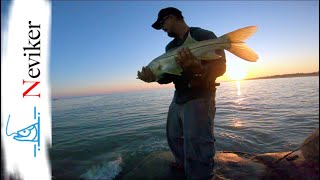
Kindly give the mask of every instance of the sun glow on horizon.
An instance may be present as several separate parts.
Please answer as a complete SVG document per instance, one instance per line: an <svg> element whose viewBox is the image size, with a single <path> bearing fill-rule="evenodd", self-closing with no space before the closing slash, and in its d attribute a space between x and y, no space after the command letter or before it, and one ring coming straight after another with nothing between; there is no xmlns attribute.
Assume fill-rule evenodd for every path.
<svg viewBox="0 0 320 180"><path fill-rule="evenodd" d="M231 80L239 80L237 81L244 79L247 75L248 74L247 70L243 64L237 63L231 63L227 65L227 73Z"/></svg>

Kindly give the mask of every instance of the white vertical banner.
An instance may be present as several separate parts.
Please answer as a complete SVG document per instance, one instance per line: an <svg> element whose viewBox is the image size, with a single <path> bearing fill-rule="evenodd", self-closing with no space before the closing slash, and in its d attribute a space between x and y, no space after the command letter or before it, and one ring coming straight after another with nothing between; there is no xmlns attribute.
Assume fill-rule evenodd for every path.
<svg viewBox="0 0 320 180"><path fill-rule="evenodd" d="M6 29L2 29L1 70L1 130L4 167L5 178L11 175L19 176L23 180L42 180L51 179L51 168L49 158L48 150L51 146L51 95L49 83L49 54L51 19L51 2L47 0L15 0L11 2L8 12Z"/></svg>

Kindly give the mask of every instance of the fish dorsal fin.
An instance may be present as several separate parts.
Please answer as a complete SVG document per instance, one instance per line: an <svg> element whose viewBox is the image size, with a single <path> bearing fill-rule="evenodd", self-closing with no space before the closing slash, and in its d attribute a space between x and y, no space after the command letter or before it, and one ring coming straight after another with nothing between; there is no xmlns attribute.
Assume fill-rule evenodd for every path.
<svg viewBox="0 0 320 180"><path fill-rule="evenodd" d="M184 42L182 46L188 46L186 45L192 44L197 42L199 42L194 39L192 37L190 33L190 31L189 29L188 35Z"/></svg>

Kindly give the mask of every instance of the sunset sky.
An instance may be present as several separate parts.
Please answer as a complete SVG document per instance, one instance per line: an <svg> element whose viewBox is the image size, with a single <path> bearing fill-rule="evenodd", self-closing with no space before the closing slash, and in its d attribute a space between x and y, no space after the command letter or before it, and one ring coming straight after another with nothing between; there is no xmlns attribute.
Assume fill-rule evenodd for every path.
<svg viewBox="0 0 320 180"><path fill-rule="evenodd" d="M247 40L247 45L253 49L259 56L258 62L247 62L226 51L228 72L218 80L225 81L230 80L233 72L233 79L243 73L248 78L281 74L314 72L319 70L319 1L200 1L177 1L173 2L165 1L152 2L146 1L131 2L127 1L52 1L52 11L50 55L50 78L53 97L97 94L117 91L138 90L136 89L168 87L159 85L155 83L145 83L140 80L136 79L137 72L143 66L147 65L151 60L164 53L164 48L171 39L162 31L155 31L150 25L156 20L158 12L161 8L172 6L181 10L188 25L199 27L213 31L218 37L242 27L254 25L258 27L257 33ZM6 18L10 1L1 1L2 7L1 11L2 25L6 25Z"/></svg>

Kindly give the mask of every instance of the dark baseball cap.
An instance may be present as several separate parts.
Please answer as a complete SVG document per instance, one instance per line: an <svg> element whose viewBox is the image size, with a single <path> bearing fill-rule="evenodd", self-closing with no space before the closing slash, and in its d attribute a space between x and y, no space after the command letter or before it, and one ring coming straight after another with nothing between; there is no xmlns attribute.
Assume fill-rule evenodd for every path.
<svg viewBox="0 0 320 180"><path fill-rule="evenodd" d="M162 9L159 11L157 21L154 23L152 25L153 28L159 30L162 28L160 23L163 18L169 15L181 16L182 18L182 14L181 11L176 8L172 7L169 7Z"/></svg>

